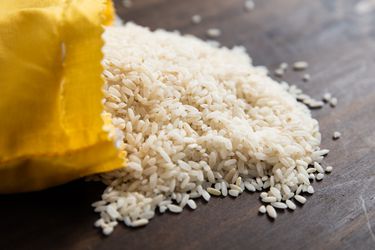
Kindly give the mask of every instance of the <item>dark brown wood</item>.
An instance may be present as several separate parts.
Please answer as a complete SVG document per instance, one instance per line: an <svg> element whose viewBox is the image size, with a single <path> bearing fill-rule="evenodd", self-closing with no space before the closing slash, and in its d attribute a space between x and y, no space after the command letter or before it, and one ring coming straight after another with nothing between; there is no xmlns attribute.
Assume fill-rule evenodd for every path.
<svg viewBox="0 0 375 250"><path fill-rule="evenodd" d="M326 161L334 166L334 172L319 183L313 183L316 193L308 199L307 203L293 212L280 212L277 220L273 221L258 215L257 210L260 203L256 194L243 194L238 199L224 198L214 198L206 205L203 201L195 212L186 210L180 215L158 215L147 227L135 230L119 225L110 237L103 237L92 225L97 217L92 211L90 203L98 199L103 189L102 184L79 181L38 193L0 196L1 227L0 238L0 249L230 249L375 249L375 240L371 235L371 230L375 231L375 31L375 12L359 15L353 10L357 0L255 0L256 8L251 12L244 11L244 0L134 0L134 6L128 10L121 6L121 1L116 2L120 17L153 28L175 29L205 38L205 31L212 27L219 27L223 33L218 40L227 46L244 45L252 56L255 64L272 68L284 61L307 60L311 66L308 70L313 79L307 83L301 82L302 73L288 72L284 79L301 87L307 93L319 98L326 91L333 93L340 101L335 109L327 107L312 113L319 120L323 138L322 147L332 149ZM195 14L201 14L204 20L198 25L193 25L190 17ZM342 139L334 141L330 138L335 130L342 132Z"/></svg>

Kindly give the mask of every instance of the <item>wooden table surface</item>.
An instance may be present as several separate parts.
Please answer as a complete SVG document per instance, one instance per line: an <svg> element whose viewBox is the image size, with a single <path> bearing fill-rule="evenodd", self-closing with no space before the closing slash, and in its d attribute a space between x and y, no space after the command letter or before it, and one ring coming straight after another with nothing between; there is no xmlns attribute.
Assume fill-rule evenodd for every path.
<svg viewBox="0 0 375 250"><path fill-rule="evenodd" d="M165 214L156 216L146 228L130 229L120 224L110 237L103 237L92 225L97 216L89 205L100 197L103 188L102 184L79 181L38 193L0 196L0 249L207 249L375 249L375 51L375 10L368 13L358 13L355 8L357 0L255 0L255 11L249 12L244 11L244 0L133 0L133 7L126 9L117 1L117 10L121 17L152 28L175 29L204 38L207 28L216 27L222 29L222 36L218 40L225 46L245 45L257 65L265 65L271 69L283 61L291 63L296 60L307 60L311 66L308 71L313 79L307 83L301 81L301 73L288 72L284 79L297 85L314 97L321 97L326 90L338 97L338 106L334 109L327 106L320 110L313 111L313 116L319 120L323 138L322 147L332 149L325 161L334 166L334 172L319 183L313 183L316 193L310 197L305 205L292 212L280 212L276 221L272 221L256 212L260 203L257 194L244 194L237 198L214 198L208 203L201 202L197 210L193 212L187 209L180 215ZM199 14L204 18L200 25L193 25L190 17L195 14ZM342 139L333 142L331 137L335 130L342 132Z"/></svg>

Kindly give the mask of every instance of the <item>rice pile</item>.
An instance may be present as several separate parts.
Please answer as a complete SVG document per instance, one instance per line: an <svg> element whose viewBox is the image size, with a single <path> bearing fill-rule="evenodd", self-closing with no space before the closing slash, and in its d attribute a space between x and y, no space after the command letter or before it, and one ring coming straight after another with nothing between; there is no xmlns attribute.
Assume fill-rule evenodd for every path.
<svg viewBox="0 0 375 250"><path fill-rule="evenodd" d="M239 196L245 189L252 192L265 190L260 195L267 207L261 207L260 211L267 212L270 217L276 218L277 214L275 209L296 208L295 201L303 204L306 200L301 194L315 192L310 182L318 174L324 175L324 170L319 163L328 151L319 149L321 138L317 121L311 117L310 111L287 91L288 85L278 83L268 77L266 68L253 66L250 58L241 46L231 49L219 48L191 36L186 36L161 30L152 32L145 28L130 23L125 26L107 28L104 37L106 42L104 66L105 88L105 117L113 121L105 127L117 141L117 146L128 153L128 167L98 176L108 187L102 195L102 200L94 203L95 210L102 217L94 224L102 229L104 234L110 234L119 221L131 227L146 225L154 216L156 211L179 213L184 207L197 208L194 199L201 197L208 202L211 196Z"/></svg>

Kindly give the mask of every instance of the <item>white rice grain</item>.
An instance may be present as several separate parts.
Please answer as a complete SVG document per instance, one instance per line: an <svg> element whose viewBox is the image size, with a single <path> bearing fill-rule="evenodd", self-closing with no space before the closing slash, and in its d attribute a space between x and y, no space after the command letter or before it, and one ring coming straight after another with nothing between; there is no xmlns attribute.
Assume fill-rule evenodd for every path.
<svg viewBox="0 0 375 250"><path fill-rule="evenodd" d="M331 93L326 92L323 96L323 101L327 102L331 102L330 101L332 97Z"/></svg>
<svg viewBox="0 0 375 250"><path fill-rule="evenodd" d="M289 209L294 210L296 209L296 205L290 200L286 200L286 205L287 205Z"/></svg>
<svg viewBox="0 0 375 250"><path fill-rule="evenodd" d="M267 204L266 209L268 216L274 219L278 218L277 217L277 213L275 209L270 205L268 205Z"/></svg>
<svg viewBox="0 0 375 250"><path fill-rule="evenodd" d="M149 223L149 220L145 219L138 219L140 220L136 220L132 222L132 226L135 227L139 227L144 226Z"/></svg>
<svg viewBox="0 0 375 250"><path fill-rule="evenodd" d="M202 197L208 202L210 199L210 194L205 190L203 190L202 193Z"/></svg>
<svg viewBox="0 0 375 250"><path fill-rule="evenodd" d="M202 19L203 18L199 15L193 15L191 19L193 20L191 21L195 24L197 24L201 23Z"/></svg>
<svg viewBox="0 0 375 250"><path fill-rule="evenodd" d="M215 196L220 196L221 194L220 190L213 188L209 188L211 187L207 188L208 193Z"/></svg>
<svg viewBox="0 0 375 250"><path fill-rule="evenodd" d="M333 169L333 167L331 166L327 166L325 170L326 173L331 173Z"/></svg>
<svg viewBox="0 0 375 250"><path fill-rule="evenodd" d="M263 205L259 207L258 211L263 214L267 212L266 207Z"/></svg>
<svg viewBox="0 0 375 250"><path fill-rule="evenodd" d="M298 61L293 64L293 68L294 70L298 70L298 71L307 69L309 65L308 64L307 62L303 61Z"/></svg>
<svg viewBox="0 0 375 250"><path fill-rule="evenodd" d="M324 173L324 169L323 168L318 162L314 162L314 168L320 173Z"/></svg>
<svg viewBox="0 0 375 250"><path fill-rule="evenodd" d="M341 137L341 133L337 131L336 130L333 134L332 138L335 140L339 139Z"/></svg>
<svg viewBox="0 0 375 250"><path fill-rule="evenodd" d="M319 181L322 180L324 178L324 174L322 173L318 173L315 178L317 178L315 179Z"/></svg>
<svg viewBox="0 0 375 250"><path fill-rule="evenodd" d="M272 187L271 186L270 191L277 200L280 201L282 197L281 196L280 190L276 189L278 188Z"/></svg>
<svg viewBox="0 0 375 250"><path fill-rule="evenodd" d="M108 236L109 235L113 232L114 228L112 227L104 227L102 231L104 235Z"/></svg>
<svg viewBox="0 0 375 250"><path fill-rule="evenodd" d="M311 77L310 74L304 74L302 79L304 79L302 80L306 82L310 81Z"/></svg>
<svg viewBox="0 0 375 250"><path fill-rule="evenodd" d="M315 192L313 186L312 187L311 185L307 187L307 191L309 194L313 194Z"/></svg>
<svg viewBox="0 0 375 250"><path fill-rule="evenodd" d="M266 197L262 198L262 202L269 203L273 203L277 201L276 197L274 197L268 196L270 197Z"/></svg>
<svg viewBox="0 0 375 250"><path fill-rule="evenodd" d="M192 209L194 210L198 207L197 206L194 200L190 199L187 201L187 205Z"/></svg>
<svg viewBox="0 0 375 250"><path fill-rule="evenodd" d="M338 99L334 97L332 98L331 98L329 102L331 106L332 107L336 107L337 103L338 103Z"/></svg>
<svg viewBox="0 0 375 250"><path fill-rule="evenodd" d="M228 193L230 196L234 197L238 197L239 195L239 191L238 190L230 189Z"/></svg>
<svg viewBox="0 0 375 250"><path fill-rule="evenodd" d="M294 198L301 204L305 204L306 200L306 198L300 195L295 195Z"/></svg>
<svg viewBox="0 0 375 250"><path fill-rule="evenodd" d="M216 28L211 28L209 29L208 29L206 33L207 33L208 36L212 38L216 38L220 36L221 34L221 30Z"/></svg>
<svg viewBox="0 0 375 250"><path fill-rule="evenodd" d="M167 205L168 210L174 213L178 213L182 212L182 208L179 206L172 204L168 204L170 205Z"/></svg>
<svg viewBox="0 0 375 250"><path fill-rule="evenodd" d="M272 206L279 209L286 209L288 207L285 203L281 202L275 202L271 203Z"/></svg>
<svg viewBox="0 0 375 250"><path fill-rule="evenodd" d="M244 182L245 187L247 190L251 192L255 192L256 190L254 186L249 182L245 181L247 182Z"/></svg>
<svg viewBox="0 0 375 250"><path fill-rule="evenodd" d="M133 6L133 4L131 0L122 0L122 4L125 8L129 8Z"/></svg>
<svg viewBox="0 0 375 250"><path fill-rule="evenodd" d="M250 11L254 10L255 6L255 2L254 4L253 0L245 0L245 10Z"/></svg>

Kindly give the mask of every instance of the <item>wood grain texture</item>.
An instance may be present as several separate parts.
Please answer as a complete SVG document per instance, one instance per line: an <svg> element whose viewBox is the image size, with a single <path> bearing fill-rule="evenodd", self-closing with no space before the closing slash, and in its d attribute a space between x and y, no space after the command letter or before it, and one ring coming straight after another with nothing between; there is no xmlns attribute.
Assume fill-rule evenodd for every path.
<svg viewBox="0 0 375 250"><path fill-rule="evenodd" d="M284 79L295 84L314 97L321 97L326 90L332 93L340 100L336 109L325 107L312 113L319 121L323 136L322 147L332 149L325 162L334 166L334 172L319 183L313 183L316 193L310 197L305 205L294 212L280 212L277 221L272 221L256 213L260 203L257 194L243 194L238 199L224 198L214 198L208 203L201 202L195 213L187 209L180 215L167 214L156 216L147 227L135 230L119 225L110 237L103 237L92 225L98 216L92 212L90 204L99 198L103 189L102 184L79 181L38 193L0 196L1 229L0 238L0 249L231 249L375 249L375 239L372 234L375 230L375 29L375 12L360 15L353 10L357 0L255 0L256 8L251 12L244 11L244 0L134 0L134 7L126 9L117 1L118 12L121 17L152 28L175 29L204 38L207 28L216 27L222 29L222 35L218 40L225 46L245 45L257 65L265 65L271 69L284 61L307 60L311 65L308 70L313 79L307 83L301 82L302 73L288 72ZM193 25L190 17L195 14L199 14L204 18L200 25ZM330 138L335 130L342 132L342 138L336 142Z"/></svg>

